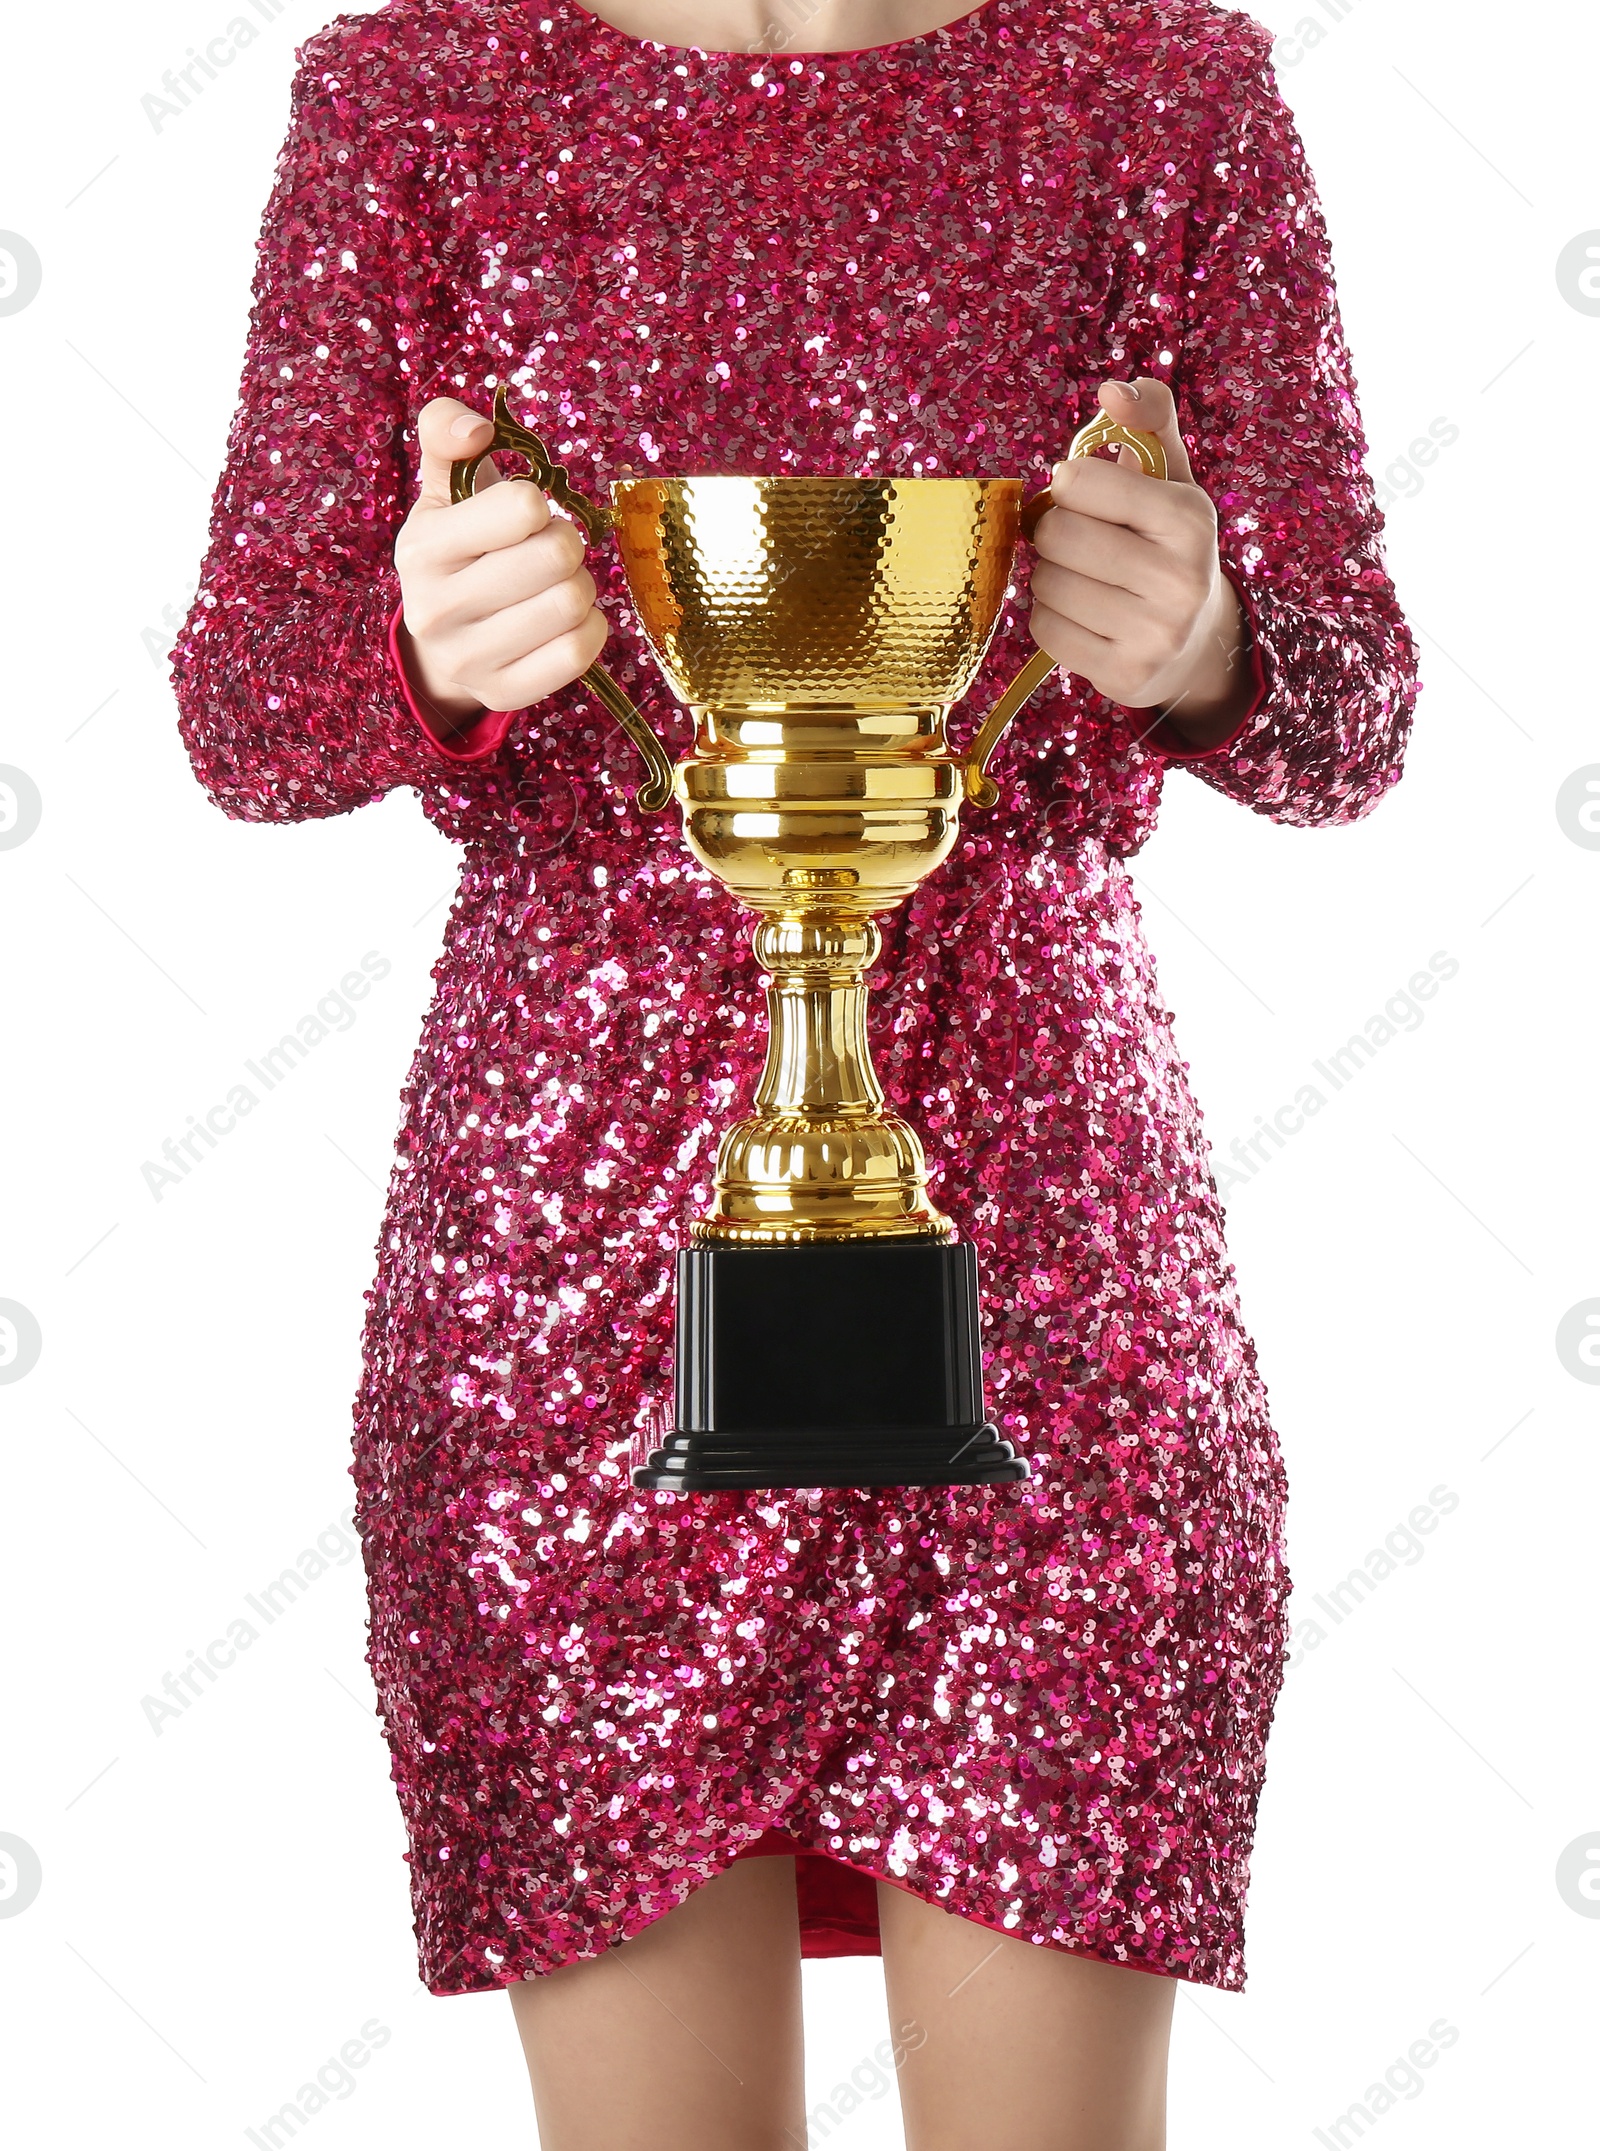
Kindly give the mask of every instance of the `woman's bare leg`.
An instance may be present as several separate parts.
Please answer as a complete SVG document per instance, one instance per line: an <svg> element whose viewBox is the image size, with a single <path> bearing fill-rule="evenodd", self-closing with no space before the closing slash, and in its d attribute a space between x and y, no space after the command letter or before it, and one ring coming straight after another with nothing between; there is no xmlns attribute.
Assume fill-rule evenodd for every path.
<svg viewBox="0 0 1600 2151"><path fill-rule="evenodd" d="M574 1963L509 1988L532 2083L541 2151L792 2151L803 2138L804 2088L799 1935L793 1857L765 1856L740 1860L636 1936L599 1958Z"/></svg>
<svg viewBox="0 0 1600 2151"><path fill-rule="evenodd" d="M1029 1944L954 1916L892 1885L880 1883L877 1892L889 2013L897 2043L908 2048L898 2072L908 2151L1161 2151L1165 2145L1166 2065L1174 1981Z"/></svg>

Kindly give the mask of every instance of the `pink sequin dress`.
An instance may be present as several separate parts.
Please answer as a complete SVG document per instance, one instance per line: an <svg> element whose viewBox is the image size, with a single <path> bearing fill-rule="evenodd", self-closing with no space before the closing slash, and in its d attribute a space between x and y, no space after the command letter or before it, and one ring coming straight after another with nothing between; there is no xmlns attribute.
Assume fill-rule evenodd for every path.
<svg viewBox="0 0 1600 2151"><path fill-rule="evenodd" d="M1169 761L1260 813L1303 826L1352 820L1396 780L1414 692L1414 652L1386 576L1321 215L1256 22L1193 0L995 0L940 32L864 52L752 56L641 44L563 0L395 0L310 39L262 236L246 363L199 594L174 656L183 734L202 784L227 813L254 822L343 813L408 785L463 860L405 1105L367 1317L353 1466L371 1605L369 1652L405 1819L422 1978L436 1994L482 1990L604 1951L750 1850L797 1846L806 1951L876 1951L875 1876L1031 1942L1233 1989L1243 1985L1242 1911L1266 1734L1285 1654L1282 1465L1236 1293L1205 1143L1124 865L1149 834ZM394 536L414 497L415 414L440 393L487 408L497 381L587 492L648 471L1015 473L1039 487L1107 375L1169 377L1253 632L1263 691L1235 737L1207 755L1059 674L1025 711L1000 759L1001 806L968 816L958 854L887 927L874 1016L879 1070L927 1140L938 1196L981 1253L990 1411L1033 1468L1021 1487L673 1495L634 1491L628 1471L670 1397L674 1248L708 1191L718 1134L754 1084L763 1024L746 920L683 852L675 819L636 812L634 751L581 686L438 747L390 661ZM666 692L630 634L619 569L598 547L590 559L615 626L606 661L658 712ZM1021 588L968 707L977 713L1031 651Z"/></svg>

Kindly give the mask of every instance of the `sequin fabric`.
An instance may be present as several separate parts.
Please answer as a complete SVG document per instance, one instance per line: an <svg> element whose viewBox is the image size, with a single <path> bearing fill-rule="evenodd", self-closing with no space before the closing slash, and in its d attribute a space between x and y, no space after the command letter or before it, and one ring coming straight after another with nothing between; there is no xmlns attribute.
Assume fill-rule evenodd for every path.
<svg viewBox="0 0 1600 2151"><path fill-rule="evenodd" d="M628 1469L670 1404L673 1254L760 1061L760 998L744 920L682 851L674 820L638 815L634 753L581 686L521 714L477 760L448 758L409 715L386 650L394 535L414 496L415 413L440 392L487 408L498 380L587 491L648 471L1013 472L1038 487L1108 374L1168 377L1261 654L1267 692L1234 740L1188 762L1193 775L1281 822L1343 823L1371 808L1399 773L1415 660L1387 578L1320 213L1257 23L1189 0L996 0L941 32L866 53L756 57L645 45L562 0L397 0L310 39L262 235L245 370L199 593L174 655L182 732L201 781L225 812L255 822L341 813L407 785L464 856L410 1080L367 1317L353 1465L371 1606L369 1651L406 1824L422 1977L436 1994L483 1990L605 1950L677 1904L768 1829L1030 1942L1236 1989L1255 1806L1284 1650L1283 1477L1202 1135L1127 875L1180 742L1060 676L1031 703L996 765L1004 797L887 930L873 1021L880 1072L927 1139L937 1197L981 1252L990 1411L1033 1467L1024 1487L695 1495L635 1492ZM596 550L613 667L685 747L688 726L631 640L619 570ZM980 710L1029 653L1025 566L970 708Z"/></svg>

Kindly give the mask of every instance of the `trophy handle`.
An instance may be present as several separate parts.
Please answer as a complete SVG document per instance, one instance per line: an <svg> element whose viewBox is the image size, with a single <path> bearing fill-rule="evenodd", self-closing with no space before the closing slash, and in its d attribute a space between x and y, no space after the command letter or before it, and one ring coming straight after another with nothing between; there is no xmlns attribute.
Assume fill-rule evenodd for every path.
<svg viewBox="0 0 1600 2151"><path fill-rule="evenodd" d="M1033 694L1057 668L1057 661L1042 650L1037 650L984 718L964 757L964 783L966 798L974 807L987 808L997 803L1000 789L987 773L987 766L1010 723ZM1067 452L1069 458L1085 457L1106 444L1132 447L1145 474L1162 479L1167 475L1166 459L1157 435L1127 428L1102 411L1075 434ZM1029 498L1022 510L1024 536L1031 538L1038 519L1051 503L1047 490Z"/></svg>
<svg viewBox="0 0 1600 2151"><path fill-rule="evenodd" d="M591 501L569 482L565 468L553 463L540 437L510 416L505 383L497 384L493 406L494 434L488 450L451 464L451 500L458 503L472 497L478 468L494 449L519 454L528 464L527 470L510 474L514 479L534 482L577 520L592 541L610 531L614 520L609 508ZM582 674L582 681L622 727L645 761L649 774L635 792L635 803L646 812L661 811L672 798L674 778L673 764L650 722L603 665L597 661Z"/></svg>

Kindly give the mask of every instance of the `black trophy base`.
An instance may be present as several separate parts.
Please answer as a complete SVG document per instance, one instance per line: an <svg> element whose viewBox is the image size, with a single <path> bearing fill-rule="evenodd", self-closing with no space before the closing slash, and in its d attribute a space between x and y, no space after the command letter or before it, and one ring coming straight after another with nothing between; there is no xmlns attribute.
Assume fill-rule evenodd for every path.
<svg viewBox="0 0 1600 2151"><path fill-rule="evenodd" d="M679 1491L1015 1483L1029 1478L1028 1466L985 1418L982 1395L976 1259L971 1246L922 1242L871 1241L691 1248L678 1256L676 1428L631 1476L638 1488Z"/></svg>
<svg viewBox="0 0 1600 2151"><path fill-rule="evenodd" d="M902 1430L862 1429L842 1443L836 1430L820 1430L785 1440L746 1436L674 1434L650 1453L649 1464L633 1469L633 1483L640 1488L689 1491L725 1489L783 1490L826 1486L848 1487L999 1484L1027 1479L1027 1466L989 1423L969 1430L957 1430L960 1446L952 1447L949 1433L924 1432L907 1441Z"/></svg>

